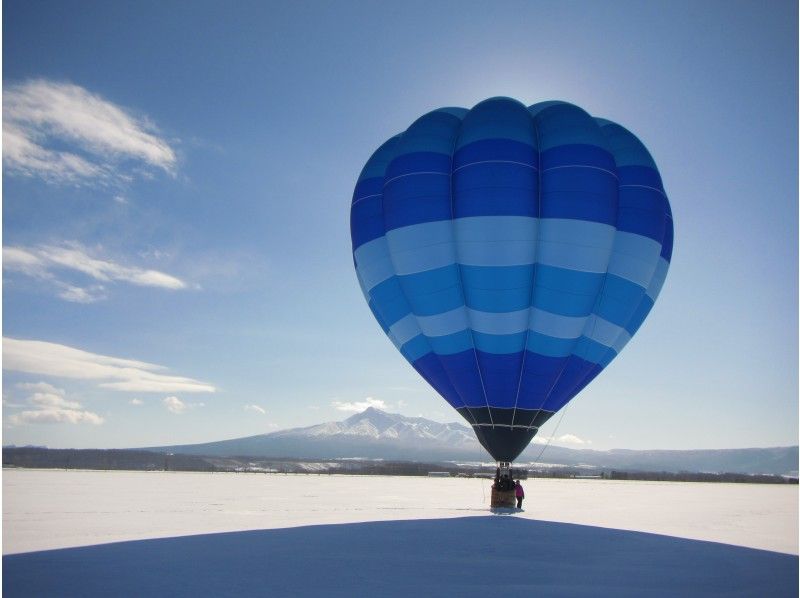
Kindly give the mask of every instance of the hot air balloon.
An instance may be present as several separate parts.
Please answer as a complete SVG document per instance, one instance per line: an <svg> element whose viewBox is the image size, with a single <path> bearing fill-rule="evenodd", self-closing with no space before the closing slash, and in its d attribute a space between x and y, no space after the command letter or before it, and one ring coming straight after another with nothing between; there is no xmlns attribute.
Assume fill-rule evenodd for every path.
<svg viewBox="0 0 800 598"><path fill-rule="evenodd" d="M620 352L645 320L665 280L672 252L673 228L671 211L657 167L645 146L630 132L616 123L592 116L577 106L555 100L528 106L509 98L496 96L471 108L443 108L427 113L378 148L361 171L351 202L351 232L355 270L366 300L379 325L409 363L471 425L482 445L496 461L508 465L524 450L541 426L591 382Z"/></svg>

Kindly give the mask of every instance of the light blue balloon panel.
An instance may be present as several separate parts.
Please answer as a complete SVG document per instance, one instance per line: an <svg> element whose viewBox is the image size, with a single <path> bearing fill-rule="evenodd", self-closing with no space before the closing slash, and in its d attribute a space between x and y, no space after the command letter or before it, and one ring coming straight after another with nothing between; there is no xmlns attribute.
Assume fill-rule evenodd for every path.
<svg viewBox="0 0 800 598"><path fill-rule="evenodd" d="M356 185L351 208L351 229L355 269L366 299L380 326L415 369L472 425L480 441L497 461L513 461L535 435L539 427L594 379L624 347L648 315L667 275L673 240L672 216L658 171L647 149L632 133L610 121L594 118L577 106L562 102L544 102L528 107L510 98L490 98L471 109L443 108L422 116L403 133L386 141L367 162Z"/></svg>

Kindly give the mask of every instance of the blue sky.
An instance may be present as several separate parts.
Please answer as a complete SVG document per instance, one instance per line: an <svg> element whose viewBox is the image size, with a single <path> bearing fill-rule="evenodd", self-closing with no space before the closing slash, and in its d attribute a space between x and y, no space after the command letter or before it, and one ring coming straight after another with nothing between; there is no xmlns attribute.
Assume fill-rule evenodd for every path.
<svg viewBox="0 0 800 598"><path fill-rule="evenodd" d="M26 2L4 2L3 39L3 442L61 447L121 447L217 440L341 418L371 403L401 413L454 422L458 417L417 375L383 335L363 300L353 271L349 235L349 202L359 171L376 146L427 111L442 106L472 106L486 97L508 95L526 103L562 98L624 125L642 138L657 162L672 204L676 230L672 267L655 308L633 341L594 382L539 434L567 446L598 448L719 448L797 444L798 434L797 8L792 2L499 2L490 11L480 2L183 2Z"/></svg>

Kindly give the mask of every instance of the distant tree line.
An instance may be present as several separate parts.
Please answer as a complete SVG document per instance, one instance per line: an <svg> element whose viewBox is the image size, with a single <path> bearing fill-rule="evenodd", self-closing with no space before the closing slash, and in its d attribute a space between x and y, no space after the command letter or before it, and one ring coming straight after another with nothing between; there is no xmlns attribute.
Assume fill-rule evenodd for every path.
<svg viewBox="0 0 800 598"><path fill-rule="evenodd" d="M610 471L603 475L608 479L617 480L669 481L696 482L756 483L767 484L798 484L798 477L787 477L775 475L757 474L725 473L669 472L617 471Z"/></svg>
<svg viewBox="0 0 800 598"><path fill-rule="evenodd" d="M3 467L106 470L226 472L253 473L374 475L411 476L427 476L430 471L446 472L455 477L472 477L493 478L494 466L464 465L438 462L394 461L348 459L273 459L243 456L229 457L211 457L125 449L49 449L42 447L3 447ZM596 478L614 480L624 480L798 484L798 478L773 475L750 475L735 473L660 472L605 470L582 467L557 467L553 468L519 468L514 471L514 478Z"/></svg>
<svg viewBox="0 0 800 598"><path fill-rule="evenodd" d="M3 447L3 467L75 469L149 471L159 470L190 471L214 471L214 466L202 457L123 449L49 449L37 447Z"/></svg>

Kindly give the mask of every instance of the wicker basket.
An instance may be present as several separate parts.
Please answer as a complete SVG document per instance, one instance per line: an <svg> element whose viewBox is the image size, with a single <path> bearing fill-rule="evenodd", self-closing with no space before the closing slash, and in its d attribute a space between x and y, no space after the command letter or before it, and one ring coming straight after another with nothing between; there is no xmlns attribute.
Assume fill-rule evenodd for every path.
<svg viewBox="0 0 800 598"><path fill-rule="evenodd" d="M512 508L516 507L516 502L515 489L503 491L492 488L491 495L491 508L511 507Z"/></svg>

